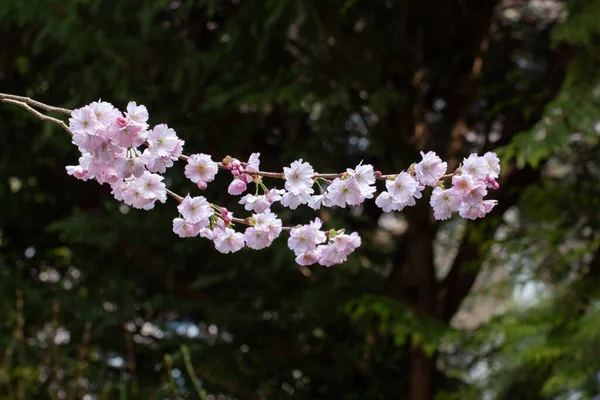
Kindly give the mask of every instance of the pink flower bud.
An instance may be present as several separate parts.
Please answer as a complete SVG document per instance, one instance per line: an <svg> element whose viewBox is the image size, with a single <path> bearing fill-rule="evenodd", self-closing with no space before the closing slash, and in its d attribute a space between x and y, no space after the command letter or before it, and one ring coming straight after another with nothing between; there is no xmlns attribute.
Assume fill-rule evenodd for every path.
<svg viewBox="0 0 600 400"><path fill-rule="evenodd" d="M486 186L495 190L498 190L500 186L499 185L497 181L495 179L488 175L485 179Z"/></svg>
<svg viewBox="0 0 600 400"><path fill-rule="evenodd" d="M121 128L126 126L127 124L127 119L121 116L118 116L116 120L116 124Z"/></svg>
<svg viewBox="0 0 600 400"><path fill-rule="evenodd" d="M237 176L241 173L236 169L232 169L232 171L231 169L232 175Z"/></svg>
<svg viewBox="0 0 600 400"><path fill-rule="evenodd" d="M374 172L375 177L380 177L382 174L382 172L377 170L375 171Z"/></svg>
<svg viewBox="0 0 600 400"><path fill-rule="evenodd" d="M198 185L199 189L204 190L207 188L207 182L201 180L197 182L197 187Z"/></svg>

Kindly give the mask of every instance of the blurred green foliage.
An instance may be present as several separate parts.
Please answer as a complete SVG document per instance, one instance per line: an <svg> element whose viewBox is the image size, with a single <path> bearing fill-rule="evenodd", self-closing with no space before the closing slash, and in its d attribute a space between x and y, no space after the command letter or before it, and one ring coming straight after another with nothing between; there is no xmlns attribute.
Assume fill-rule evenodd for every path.
<svg viewBox="0 0 600 400"><path fill-rule="evenodd" d="M166 122L186 141L185 152L244 158L258 150L265 170L277 170L299 157L310 161L319 172L340 171L363 160L386 172L400 171L419 159L419 150L435 150L455 168L466 154L498 149L504 165L496 212L484 221L468 224L454 219L441 224L433 220L426 200L386 220L371 202L356 211L335 209L318 212L327 225L360 232L364 244L344 265L333 268L298 268L283 238L266 250L220 255L203 239L180 240L170 231L176 208L169 202L149 212L127 208L112 199L107 187L67 177L63 166L77 162L77 152L63 131L5 103L0 114L0 399L149 399L153 398L324 399L523 399L588 398L600 391L594 374L600 369L598 302L600 271L598 202L599 158L597 123L600 119L597 41L600 0L503 2L488 0L417 1L133 0L7 0L0 2L0 79L2 92L28 96L53 105L74 108L100 98L123 108L130 99L148 106L151 124ZM229 180L220 175L207 191L207 196L242 216L246 214L225 191ZM179 193L195 192L180 163L167 173L167 185ZM512 292L524 283L543 289L527 304L512 299ZM309 221L314 212L276 210L287 225ZM475 281L500 275L489 286ZM468 311L481 304L483 317ZM485 298L500 297L486 307Z"/></svg>

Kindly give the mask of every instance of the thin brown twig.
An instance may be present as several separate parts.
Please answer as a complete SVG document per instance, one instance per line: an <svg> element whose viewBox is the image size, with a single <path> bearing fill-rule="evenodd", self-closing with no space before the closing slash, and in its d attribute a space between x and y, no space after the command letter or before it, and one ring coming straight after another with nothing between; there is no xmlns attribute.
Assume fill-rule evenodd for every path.
<svg viewBox="0 0 600 400"><path fill-rule="evenodd" d="M31 106L43 109L43 110L51 112L55 112L70 115L73 110L48 105L32 99L28 97L20 96L13 95L9 94L0 93L0 100L8 99L13 100L30 105Z"/></svg>
<svg viewBox="0 0 600 400"><path fill-rule="evenodd" d="M64 122L60 120L43 114L33 108L29 105L23 102L17 100L5 98L0 100L2 102L15 105L24 109L28 111L36 116L40 119L44 121L49 121L54 123L58 125L64 129L69 135L73 136L73 134L68 127Z"/></svg>

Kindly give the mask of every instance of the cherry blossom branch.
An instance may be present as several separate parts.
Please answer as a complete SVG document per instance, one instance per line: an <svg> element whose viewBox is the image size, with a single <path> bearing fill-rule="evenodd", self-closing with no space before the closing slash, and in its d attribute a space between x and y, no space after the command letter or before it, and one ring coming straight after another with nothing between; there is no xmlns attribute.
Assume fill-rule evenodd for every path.
<svg viewBox="0 0 600 400"><path fill-rule="evenodd" d="M248 175L255 176L265 177L285 180L285 175L283 173L264 171L259 171L252 172L246 172ZM315 180L319 179L330 180L343 177L344 173L319 173L315 172L313 175L313 179ZM376 175L374 179L383 181L397 177L397 174L389 174L385 175ZM458 168L452 173L446 174L441 177L440 180L445 180L451 178L456 175L459 170ZM216 162L218 168L224 170L230 170L227 165L222 162ZM189 155L181 154L178 158L183 161L188 161ZM241 163L242 167L246 167L248 163Z"/></svg>
<svg viewBox="0 0 600 400"><path fill-rule="evenodd" d="M288 247L295 252L297 263L304 266L316 263L326 266L343 263L362 241L356 233L345 234L343 229L322 231L322 223L318 217L309 224L284 227L281 220L270 209L275 202L293 210L303 203L311 208L356 206L368 199L375 199L375 204L385 212L400 211L415 204L427 186L433 188L430 201L436 220L449 219L456 211L462 218L475 219L484 217L496 204L496 200L483 200L489 189L498 189L499 160L495 153L489 152L482 157L472 154L453 173L447 173L447 165L433 152L421 153L422 160L399 173L384 175L371 165L362 163L341 173L316 173L311 164L300 159L293 162L281 172L260 171L260 153L252 153L247 163L229 156L215 163L210 155L201 153L188 156L182 153L184 143L166 123L149 128L147 107L130 102L123 113L109 103L99 101L75 110L53 107L26 97L0 94L0 101L21 107L42 120L57 124L71 135L81 154L78 165L66 167L67 173L81 180L95 179L100 184L109 183L114 198L138 209L151 210L157 201L164 202L169 195L178 202L179 217L173 219L173 232L182 238L199 236L212 240L217 250L223 253L236 252L245 247L257 250L267 247L285 230L290 232ZM230 195L242 195L250 182L256 185L256 194L247 194L238 201L253 215L244 219L235 217L225 208L209 202L204 196L184 197L166 188L162 174L178 159L185 161L185 176L203 190L214 180L219 169L228 170L234 177L227 190ZM268 188L261 178L283 179L286 189ZM69 124L39 112L34 107L50 112L70 114ZM234 223L248 226L243 234L232 229ZM376 180L385 181L385 189L377 194ZM446 188L444 182L451 178L452 188ZM321 192L315 194L315 183Z"/></svg>
<svg viewBox="0 0 600 400"><path fill-rule="evenodd" d="M254 226L250 218L245 219L233 217L229 218L232 222L241 224L249 226ZM168 189L166 189L166 194L173 198L180 204L183 202L184 199L185 198ZM224 208L215 204L211 203L211 206L216 209L221 209ZM283 225L282 230L289 231L293 228L284 226ZM218 217L225 220L221 215L217 214Z"/></svg>
<svg viewBox="0 0 600 400"><path fill-rule="evenodd" d="M0 93L0 101L6 103L15 105L28 111L40 119L45 121L49 121L58 125L66 131L70 136L74 135L64 122L55 118L47 116L34 109L31 106L37 107L47 111L70 115L73 110L48 105L44 103L34 100L28 97L18 96L4 93ZM280 179L286 179L283 173L263 171L257 171L249 174L249 175ZM315 173L313 176L314 179L334 179L343 177L344 173ZM384 181L391 178L395 178L397 174L378 175L375 179ZM443 175L440 179L443 180L450 178L456 174L456 171L450 174ZM219 169L228 170L229 168L222 162L217 163ZM187 161L189 156L182 154L179 157L180 160ZM244 166L245 162L241 164Z"/></svg>
<svg viewBox="0 0 600 400"><path fill-rule="evenodd" d="M28 97L19 96L8 94L0 93L0 101L7 102L3 100L12 100L45 110L50 112L54 112L69 115L72 113L72 110L64 108L56 107L48 105L38 101L32 99Z"/></svg>
<svg viewBox="0 0 600 400"><path fill-rule="evenodd" d="M52 122L56 124L62 128L73 137L73 134L68 127L64 122L58 119L44 115L30 106L30 105L22 101L6 97L6 95L0 95L0 101L6 103L15 105L22 108L31 113L43 121L47 121ZM13 97L18 97L17 95Z"/></svg>

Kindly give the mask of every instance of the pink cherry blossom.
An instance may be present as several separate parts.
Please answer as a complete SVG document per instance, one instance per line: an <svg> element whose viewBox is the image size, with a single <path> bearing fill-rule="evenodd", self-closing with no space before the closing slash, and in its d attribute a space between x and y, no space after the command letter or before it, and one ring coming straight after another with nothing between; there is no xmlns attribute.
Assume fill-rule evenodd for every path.
<svg viewBox="0 0 600 400"><path fill-rule="evenodd" d="M470 191L464 194L463 200L465 203L474 204L481 202L486 194L487 196L487 191L485 185L481 184L477 184L472 187Z"/></svg>
<svg viewBox="0 0 600 400"><path fill-rule="evenodd" d="M217 163L213 161L210 155L201 153L199 154L194 154L189 156L187 160L187 164L185 168L185 176L194 183L198 184L198 186L202 186L201 189L205 189L208 182L212 182L218 172L218 167Z"/></svg>
<svg viewBox="0 0 600 400"><path fill-rule="evenodd" d="M397 208L401 205L395 202L391 194L386 191L382 191L375 201L375 204L379 207L385 212L390 212L396 210L400 210Z"/></svg>
<svg viewBox="0 0 600 400"><path fill-rule="evenodd" d="M360 204L362 195L361 189L354 177L351 177L347 179L336 178L329 186L327 190L327 197L336 205L345 208L347 204L353 206Z"/></svg>
<svg viewBox="0 0 600 400"><path fill-rule="evenodd" d="M298 254L295 259L296 263L303 266L306 266L314 264L319 261L319 260L321 256L321 249L319 248L314 249L316 250L309 251L305 253Z"/></svg>
<svg viewBox="0 0 600 400"><path fill-rule="evenodd" d="M188 194L177 208L185 220L191 223L199 223L201 227L205 227L208 225L209 219L214 213L207 200L203 196L191 197Z"/></svg>
<svg viewBox="0 0 600 400"><path fill-rule="evenodd" d="M347 169L348 174L355 180L360 190L362 199L363 200L366 198L370 199L376 191L375 185L375 176L373 166L368 164L366 165L362 165L362 161L355 169Z"/></svg>
<svg viewBox="0 0 600 400"><path fill-rule="evenodd" d="M93 110L89 107L83 107L73 111L69 120L69 129L75 134L82 134L95 135L97 129L101 127L101 125L98 120Z"/></svg>
<svg viewBox="0 0 600 400"><path fill-rule="evenodd" d="M458 193L463 195L469 193L472 189L474 185L473 179L468 175L456 175L452 177L452 183L453 185L452 190Z"/></svg>
<svg viewBox="0 0 600 400"><path fill-rule="evenodd" d="M128 178L132 176L136 177L140 177L145 171L145 167L143 162L140 157L133 157L129 158L123 157L119 157L114 160L114 166L116 171L121 178Z"/></svg>
<svg viewBox="0 0 600 400"><path fill-rule="evenodd" d="M228 193L231 195L239 195L243 193L247 188L247 184L242 180L240 179L234 179L231 183L228 188Z"/></svg>
<svg viewBox="0 0 600 400"><path fill-rule="evenodd" d="M170 128L165 124L159 124L148 132L148 141L151 152L157 156L162 157L169 157L173 151L175 151L178 144L178 139L174 130Z"/></svg>
<svg viewBox="0 0 600 400"><path fill-rule="evenodd" d="M288 167L284 167L285 186L286 190L295 194L306 191L312 187L313 183L314 169L310 164L301 159L295 161Z"/></svg>
<svg viewBox="0 0 600 400"><path fill-rule="evenodd" d="M288 207L293 210L297 208L301 204L306 204L310 201L311 195L313 192L313 188L306 188L303 190L301 190L295 193L293 192L286 192L282 197L281 201L280 201L283 206Z"/></svg>
<svg viewBox="0 0 600 400"><path fill-rule="evenodd" d="M162 176L145 171L135 182L136 187L138 187L143 197L147 199L160 200L163 204L166 200L166 186L162 181L165 179Z"/></svg>
<svg viewBox="0 0 600 400"><path fill-rule="evenodd" d="M242 204L247 211L253 211L259 213L261 213L270 208L271 204L265 195L261 195L257 196L251 194L247 194L240 199L239 204Z"/></svg>
<svg viewBox="0 0 600 400"><path fill-rule="evenodd" d="M140 124L145 124L148 120L149 116L146 108L143 104L138 106L134 101L128 103L127 107L127 111L125 114L127 118L135 123Z"/></svg>
<svg viewBox="0 0 600 400"><path fill-rule="evenodd" d="M486 212L485 210L486 208L482 202L476 203L470 203L464 202L460 205L459 210L459 215L463 218L474 220L483 216Z"/></svg>
<svg viewBox="0 0 600 400"><path fill-rule="evenodd" d="M486 152L488 153L484 154L483 158L488 164L490 177L496 179L499 177L500 169L500 160L496 154L497 153L491 152Z"/></svg>
<svg viewBox="0 0 600 400"><path fill-rule="evenodd" d="M444 190L440 187L436 187L433 191L430 201L430 205L433 207L434 213L434 218L437 220L444 220L450 218L453 212L458 210L462 201L462 195L450 189Z"/></svg>
<svg viewBox="0 0 600 400"><path fill-rule="evenodd" d="M189 222L184 219L180 218L175 218L173 221L173 232L182 238L191 237L197 236L200 232L201 226L198 224L194 224Z"/></svg>
<svg viewBox="0 0 600 400"><path fill-rule="evenodd" d="M406 172L402 172L393 179L389 179L385 181L386 187L389 193L393 198L394 202L404 205L408 204L415 194L420 193L418 190L418 183L411 175Z"/></svg>
<svg viewBox="0 0 600 400"><path fill-rule="evenodd" d="M222 230L214 230L213 233L214 235L213 240L215 244L215 249L224 254L236 252L240 250L244 247L244 234L237 232L230 228L226 228Z"/></svg>
<svg viewBox="0 0 600 400"><path fill-rule="evenodd" d="M87 170L83 169L84 168L79 165L75 166L67 166L66 168L68 175L74 176L78 179L85 181L89 180L89 175Z"/></svg>
<svg viewBox="0 0 600 400"><path fill-rule="evenodd" d="M244 235L244 239L246 246L250 248L255 250L259 250L267 247L271 245L272 241L269 236L268 232L252 227L250 227L245 230Z"/></svg>
<svg viewBox="0 0 600 400"><path fill-rule="evenodd" d="M288 241L288 247L297 255L311 251L315 249L317 245L326 241L326 236L324 232L320 230L322 226L322 221L318 218L317 218L308 225L302 225L291 229Z"/></svg>
<svg viewBox="0 0 600 400"><path fill-rule="evenodd" d="M483 157L479 157L475 154L471 154L468 158L463 159L462 170L464 174L471 176L474 180L479 181L485 180L485 178L490 172L490 166L487 161Z"/></svg>
<svg viewBox="0 0 600 400"><path fill-rule="evenodd" d="M247 163L245 170L248 172L259 172L260 161L259 158L260 157L260 153L252 153Z"/></svg>
<svg viewBox="0 0 600 400"><path fill-rule="evenodd" d="M320 246L321 256L319 260L320 265L329 266L342 263L347 260L347 256L353 252L361 244L361 240L357 233L353 232L351 235L343 234L338 234L331 240L329 244Z"/></svg>
<svg viewBox="0 0 600 400"><path fill-rule="evenodd" d="M422 161L415 165L416 179L422 184L428 186L435 186L442 176L446 173L447 167L447 163L442 161L432 150L426 154L422 152L420 153L422 157Z"/></svg>

